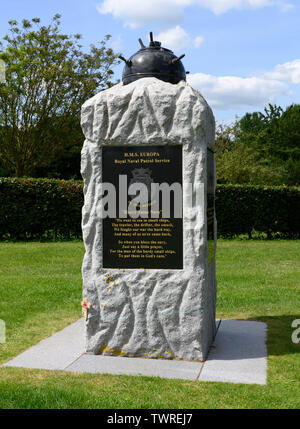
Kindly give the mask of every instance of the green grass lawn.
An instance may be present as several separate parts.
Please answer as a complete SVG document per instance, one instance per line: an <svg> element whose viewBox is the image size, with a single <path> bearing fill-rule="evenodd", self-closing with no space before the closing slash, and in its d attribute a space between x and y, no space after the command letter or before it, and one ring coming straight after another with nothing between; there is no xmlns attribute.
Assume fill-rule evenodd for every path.
<svg viewBox="0 0 300 429"><path fill-rule="evenodd" d="M268 326L268 381L267 386L173 380L145 377L80 374L57 371L36 370L0 367L0 408L195 408L300 408L299 346L291 342L292 331L291 324L294 319L300 319L299 267L300 241L262 241L220 240L218 244L217 261L218 295L217 317L264 321ZM0 318L6 322L7 332L7 343L0 345L0 365L42 339L61 329L81 316L81 265L83 254L83 245L79 242L61 243L0 243Z"/></svg>

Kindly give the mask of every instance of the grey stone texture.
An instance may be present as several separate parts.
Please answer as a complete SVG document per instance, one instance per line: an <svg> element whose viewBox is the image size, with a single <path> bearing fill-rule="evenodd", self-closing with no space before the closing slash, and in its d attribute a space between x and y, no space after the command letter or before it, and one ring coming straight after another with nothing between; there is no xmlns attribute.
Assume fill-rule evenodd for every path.
<svg viewBox="0 0 300 429"><path fill-rule="evenodd" d="M82 225L85 253L82 270L83 278L83 296L91 305L86 324L86 351L90 353L116 356L197 360L201 361L205 359L216 332L215 319L216 288L215 263L207 264L206 198L207 176L207 148L214 149L215 122L212 111L200 93L184 82L175 85L152 78L144 78L125 86L121 83L96 95L82 106L82 127L85 137L82 153L81 170L84 181L84 205L82 213ZM183 145L183 184L190 183L204 190L195 209L199 221L190 223L185 216L185 208L188 204L188 193L183 194L184 217L183 222L184 270L130 269L103 269L102 254L102 221L100 217L102 146L127 146L154 145Z"/></svg>

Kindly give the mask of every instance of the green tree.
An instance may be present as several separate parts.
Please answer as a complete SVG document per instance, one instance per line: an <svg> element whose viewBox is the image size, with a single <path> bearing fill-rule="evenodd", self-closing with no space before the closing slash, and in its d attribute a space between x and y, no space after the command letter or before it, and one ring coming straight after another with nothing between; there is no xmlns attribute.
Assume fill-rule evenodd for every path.
<svg viewBox="0 0 300 429"><path fill-rule="evenodd" d="M263 158L260 158L259 155L254 148L242 142L237 142L232 149L220 153L216 153L216 159L217 179L218 183L243 184L258 184L281 185L286 175L286 170L284 165L278 163L275 168L275 164L271 165L269 161Z"/></svg>
<svg viewBox="0 0 300 429"><path fill-rule="evenodd" d="M60 32L60 15L55 15L49 26L41 26L39 18L34 18L30 21L24 19L21 26L15 21L10 21L10 34L5 36L0 44L0 58L6 63L6 84L0 86L0 161L9 174L17 176L31 175L35 170L62 156L75 145L80 146L80 130L79 119L81 104L99 91L112 85L113 66L118 63L117 56L112 49L107 48L106 43L110 37L108 34L98 46L91 45L89 52L84 52L78 34L70 36Z"/></svg>
<svg viewBox="0 0 300 429"><path fill-rule="evenodd" d="M300 185L300 105L290 105L285 111L279 106L269 104L262 112L247 113L230 127L221 130L221 134L216 133L216 148L217 178L220 183L247 183L273 185ZM227 140L230 133L230 141Z"/></svg>
<svg viewBox="0 0 300 429"><path fill-rule="evenodd" d="M234 128L233 126L225 125L220 123L216 125L215 142L215 150L217 153L231 150L233 148L234 144Z"/></svg>

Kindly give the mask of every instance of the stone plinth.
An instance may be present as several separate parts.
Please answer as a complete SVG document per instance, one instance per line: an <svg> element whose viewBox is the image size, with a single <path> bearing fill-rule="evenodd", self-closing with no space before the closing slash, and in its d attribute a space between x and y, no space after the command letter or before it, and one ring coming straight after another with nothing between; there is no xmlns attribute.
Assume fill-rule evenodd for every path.
<svg viewBox="0 0 300 429"><path fill-rule="evenodd" d="M214 257L216 233L216 222L213 217L213 241L208 250L207 192L214 193L214 167L208 155L213 150L215 126L212 111L200 93L184 82L174 85L152 78L144 78L127 85L119 84L98 94L86 102L82 108L82 127L86 139L82 151L81 169L84 180L84 201L82 224L85 253L83 264L83 296L91 306L86 322L87 340L87 353L128 356L144 356L148 358L175 358L187 360L204 360L215 335L215 315L216 293L215 262ZM193 183L194 189L200 190L195 209L197 220L192 222L187 217L189 192L183 192L183 269L166 269L104 268L103 263L103 220L101 216L101 186L103 170L103 147L116 147L159 146L169 146L182 145L182 184ZM208 161L210 171L208 175Z"/></svg>

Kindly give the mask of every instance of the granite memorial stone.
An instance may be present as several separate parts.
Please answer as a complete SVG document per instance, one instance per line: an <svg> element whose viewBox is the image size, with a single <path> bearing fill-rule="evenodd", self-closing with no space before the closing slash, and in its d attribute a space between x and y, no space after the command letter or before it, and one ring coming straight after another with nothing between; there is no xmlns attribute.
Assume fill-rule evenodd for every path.
<svg viewBox="0 0 300 429"><path fill-rule="evenodd" d="M85 137L82 153L81 168L84 181L84 202L82 224L85 253L83 264L83 297L88 306L86 319L87 351L95 354L192 360L205 360L215 334L216 277L215 272L216 222L214 206L215 168L213 155L215 126L212 111L200 93L183 80L174 84L160 78L140 76L127 84L121 83L96 95L82 106L82 127ZM126 67L134 66L133 58L126 63ZM152 41L155 52L162 48ZM142 200L137 196L143 193L147 196Z"/></svg>

